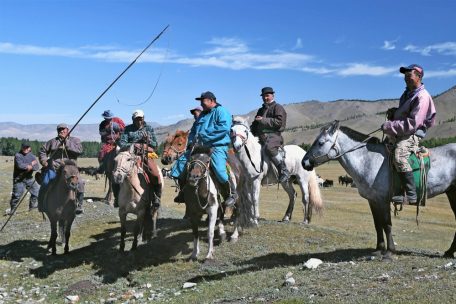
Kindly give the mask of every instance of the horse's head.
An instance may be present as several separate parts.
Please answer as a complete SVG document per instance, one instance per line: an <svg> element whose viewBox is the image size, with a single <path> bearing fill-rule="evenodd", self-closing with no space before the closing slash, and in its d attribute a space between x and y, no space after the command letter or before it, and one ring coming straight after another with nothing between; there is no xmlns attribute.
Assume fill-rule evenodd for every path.
<svg viewBox="0 0 456 304"><path fill-rule="evenodd" d="M131 146L130 150L121 152L115 157L114 162L115 163L114 168L113 174L114 182L118 184L121 184L129 174L130 174L136 163L137 156L133 153L133 149L134 145L131 145Z"/></svg>
<svg viewBox="0 0 456 304"><path fill-rule="evenodd" d="M187 142L189 131L183 131L177 130L175 134L167 137L165 142L161 160L162 164L166 165L170 164L182 155L186 150Z"/></svg>
<svg viewBox="0 0 456 304"><path fill-rule="evenodd" d="M76 164L73 160L66 160L60 168L60 174L62 174L65 180L65 183L70 190L77 190L79 178L79 172L78 168Z"/></svg>
<svg viewBox="0 0 456 304"><path fill-rule="evenodd" d="M339 153L336 146L337 142L337 138L339 127L339 121L335 121L321 128L320 133L310 148L307 152L302 160L302 165L306 170L311 171L315 167L319 165L337 157Z"/></svg>
<svg viewBox="0 0 456 304"><path fill-rule="evenodd" d="M193 152L188 162L187 167L187 181L190 186L196 187L199 181L204 178L209 174L209 169L211 157L211 151L209 148L196 146L193 150Z"/></svg>
<svg viewBox="0 0 456 304"><path fill-rule="evenodd" d="M233 119L232 126L230 132L230 136L233 147L235 151L239 151L245 144L246 143L250 133L251 136L250 130L249 128L246 120L239 116L233 117Z"/></svg>

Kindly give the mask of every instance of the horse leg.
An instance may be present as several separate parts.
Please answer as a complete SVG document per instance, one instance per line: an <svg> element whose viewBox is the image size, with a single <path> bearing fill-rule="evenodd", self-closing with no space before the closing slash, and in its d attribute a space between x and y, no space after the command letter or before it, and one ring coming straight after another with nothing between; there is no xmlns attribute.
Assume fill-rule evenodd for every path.
<svg viewBox="0 0 456 304"><path fill-rule="evenodd" d="M259 203L259 199L261 187L261 180L258 178L253 181L253 192L254 212L254 217L255 215L254 223L257 224L260 217Z"/></svg>
<svg viewBox="0 0 456 304"><path fill-rule="evenodd" d="M126 227L126 218L127 214L125 211L121 211L119 208L119 215L121 226L120 231L121 229L121 236L119 248L120 252L124 252L125 246Z"/></svg>
<svg viewBox="0 0 456 304"><path fill-rule="evenodd" d="M58 223L58 233L60 237L60 245L63 245L65 242L65 227L64 220L59 220Z"/></svg>
<svg viewBox="0 0 456 304"><path fill-rule="evenodd" d="M207 255L205 259L207 260L211 259L210 260L214 259L214 252L213 243L214 235L215 225L217 218L217 214L218 204L215 204L207 208L208 218L208 251Z"/></svg>
<svg viewBox="0 0 456 304"><path fill-rule="evenodd" d="M446 192L448 198L450 202L450 205L455 216L456 219L456 189L454 189L451 191ZM454 238L452 243L449 249L444 253L444 257L449 258L453 258L456 250L456 231L454 237Z"/></svg>
<svg viewBox="0 0 456 304"><path fill-rule="evenodd" d="M301 191L302 197L303 210L304 216L303 223L306 224L310 224L312 215L312 208L310 205L309 186L308 182L306 183L300 178L298 178L298 183ZM291 219L291 215L290 213L290 217Z"/></svg>
<svg viewBox="0 0 456 304"><path fill-rule="evenodd" d="M294 207L295 203L296 195L297 195L292 185L289 181L287 181L281 184L283 188L287 193L289 197L289 204L287 208L286 212L283 218L282 217L282 222L288 222L291 220Z"/></svg>
<svg viewBox="0 0 456 304"><path fill-rule="evenodd" d="M219 219L218 224L218 230L221 243L222 242L226 240L226 232L224 228L223 220L221 219Z"/></svg>
<svg viewBox="0 0 456 304"><path fill-rule="evenodd" d="M52 255L56 255L56 248L57 230L57 221L54 219L50 219L51 229L51 234L48 246L48 249L51 249L51 253Z"/></svg>
<svg viewBox="0 0 456 304"><path fill-rule="evenodd" d="M381 217L379 213L378 207L376 202L369 200L368 200L371 211L373 218L376 231L377 235L377 243L376 248L374 252L374 255L379 255L379 256L386 250L381 220Z"/></svg>
<svg viewBox="0 0 456 304"><path fill-rule="evenodd" d="M71 217L71 218L65 221L65 227L64 225L65 235L65 239L64 254L68 254L69 250L69 242L71 231L71 227L74 220L74 217Z"/></svg>
<svg viewBox="0 0 456 304"><path fill-rule="evenodd" d="M377 234L377 244L376 251L373 253L377 255L383 253L383 259L390 260L392 256L396 251L392 235L392 225L390 208L389 203L369 201L369 205L373 214L374 222ZM383 233L385 233L387 242L386 243L386 252L385 249L385 243Z"/></svg>
<svg viewBox="0 0 456 304"><path fill-rule="evenodd" d="M191 223L193 235L193 246L194 246L192 254L190 258L192 260L196 261L199 253L199 243L198 230L198 226L200 219L201 218L191 218Z"/></svg>
<svg viewBox="0 0 456 304"><path fill-rule="evenodd" d="M153 224L152 221L152 209L150 205L151 204L147 204L146 208L144 212L144 219L142 227L142 241L145 242L145 241L149 242L152 238L152 232L151 234Z"/></svg>
<svg viewBox="0 0 456 304"><path fill-rule="evenodd" d="M153 226L152 224L153 234L153 238L156 238L157 236L157 220L158 216L159 208L152 208L152 218Z"/></svg>

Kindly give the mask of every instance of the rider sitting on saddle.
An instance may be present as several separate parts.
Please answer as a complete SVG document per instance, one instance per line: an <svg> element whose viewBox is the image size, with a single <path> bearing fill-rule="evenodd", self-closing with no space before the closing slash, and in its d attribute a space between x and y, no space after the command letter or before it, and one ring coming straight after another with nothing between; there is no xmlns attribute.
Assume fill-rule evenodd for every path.
<svg viewBox="0 0 456 304"><path fill-rule="evenodd" d="M106 167L103 161L105 156L110 152L116 147L116 142L120 137L125 128L125 123L119 117L115 117L111 110L107 110L102 113L102 117L105 119L99 124L99 133L101 137L101 148L98 155L98 159L100 166L98 172L101 173L105 172Z"/></svg>
<svg viewBox="0 0 456 304"><path fill-rule="evenodd" d="M387 115L388 120L381 127L384 132L389 138L395 146L393 161L397 170L409 204L417 204L417 199L416 186L411 166L408 161L410 155L418 150L419 141L426 135L426 131L435 124L435 120L436 110L431 96L425 88L422 82L424 71L422 67L415 64L405 67L401 67L400 72L404 74L404 78L406 85L406 89L400 99L398 108L388 108ZM392 201L396 203L404 203L404 196L402 192L401 194L392 196Z"/></svg>
<svg viewBox="0 0 456 304"><path fill-rule="evenodd" d="M214 94L208 91L203 93L195 99L201 101L201 105L203 110L201 114L195 122L189 135L190 151L193 145L198 144L211 148L211 161L210 165L221 187L221 193L224 199L225 207L232 207L235 203L238 196L236 191L236 187L234 179L229 177L226 165L227 165L228 151L230 140L229 134L232 120L230 113L221 105L217 102ZM185 184L186 174L184 169L179 178L180 191L178 195L174 200L176 202L184 202L183 188Z"/></svg>
<svg viewBox="0 0 456 304"><path fill-rule="evenodd" d="M42 166L42 181L38 197L38 210L41 212L45 212L44 197L49 185L49 182L56 177L56 172L64 162L68 159L76 161L78 157L83 151L82 145L79 138L69 136L69 131L68 127L65 123L61 123L57 127L58 136L48 141L40 148L39 155L39 160ZM84 213L82 207L84 195L84 187L85 181L81 178L79 178L76 201L77 199L77 205L75 211L76 214Z"/></svg>
<svg viewBox="0 0 456 304"><path fill-rule="evenodd" d="M258 111L254 120L250 128L253 135L259 137L260 142L267 154L271 159L278 171L279 175L278 179L281 184L290 178L290 174L286 166L284 156L279 152L279 148L283 148L283 139L281 132L285 129L287 114L283 106L275 102L273 89L270 87L264 87L261 92L261 96L263 101L263 105Z"/></svg>
<svg viewBox="0 0 456 304"><path fill-rule="evenodd" d="M141 110L135 110L132 115L133 124L127 125L117 144L122 149L127 149L132 144L134 144L137 155L145 155L145 161L147 166L146 171L149 178L154 197L152 203L154 208L158 208L161 202L162 188L162 181L160 177L159 168L155 163L152 155L157 147L157 141L153 128L144 121L144 112Z"/></svg>

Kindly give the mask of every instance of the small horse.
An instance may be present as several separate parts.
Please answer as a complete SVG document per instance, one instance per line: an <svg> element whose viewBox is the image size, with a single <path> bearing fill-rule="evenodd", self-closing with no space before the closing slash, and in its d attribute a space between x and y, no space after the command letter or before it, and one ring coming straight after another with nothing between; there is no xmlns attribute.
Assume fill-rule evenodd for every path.
<svg viewBox="0 0 456 304"><path fill-rule="evenodd" d="M196 260L199 253L199 236L198 228L201 218L204 213L208 213L208 240L209 248L205 259L214 259L214 253L213 242L215 226L218 216L218 211L220 204L216 185L210 171L210 149L199 147L195 147L187 166L187 183L184 189L184 194L188 216L189 216L192 228L194 239L194 246L191 259ZM220 237L223 241L226 237L223 222L219 220L218 226Z"/></svg>
<svg viewBox="0 0 456 304"><path fill-rule="evenodd" d="M302 160L302 166L307 170L311 170L316 166L320 165L330 160L337 160L353 179L361 196L367 199L373 216L377 237L376 254L382 254L388 261L396 250L392 235L392 226L390 206L392 194L389 190L393 173L389 161L390 156L384 144L376 138L362 134L347 127L339 126L340 122L336 121L322 128L314 143ZM453 213L456 217L456 144L449 144L431 149L431 166L427 178L427 193L429 198L444 193L448 196ZM453 241L449 249L444 253L444 257L453 257L456 250L456 232ZM385 242L383 233L385 232L387 244L385 249Z"/></svg>
<svg viewBox="0 0 456 304"><path fill-rule="evenodd" d="M262 184L277 183L277 171L267 156L262 157L262 148L256 137L251 133L246 121L241 117L234 117L231 132L231 140L237 156L242 165L245 177L247 181L246 186L253 197L255 212L255 222L260 218L259 208L259 197ZM322 210L323 204L320 191L318 185L315 171L308 172L301 167L300 163L306 151L295 145L288 145L284 147L286 154L285 160L287 167L290 172L296 179L301 189L304 214L304 223L310 223L312 214L312 209L318 211ZM291 220L293 210L297 194L292 185L293 177L281 184L283 188L287 193L289 197L289 202L288 207L282 221L287 222Z"/></svg>
<svg viewBox="0 0 456 304"><path fill-rule="evenodd" d="M167 165L171 164L181 156L186 150L189 131L185 131L177 130L174 135L169 135L166 139L163 150L161 160L162 164Z"/></svg>
<svg viewBox="0 0 456 304"><path fill-rule="evenodd" d="M126 222L127 213L134 213L137 217L134 229L134 238L131 250L136 250L138 241L137 238L142 231L143 240L151 240L150 225L152 221L153 238L157 236L156 228L156 224L158 213L158 209L151 207L152 192L151 187L143 176L145 174L139 166L140 160L140 156L134 155L134 145L131 145L130 150L121 152L114 158L115 167L113 173L114 182L120 185L119 196L118 200L119 204L119 216L121 224L121 234L120 251L123 252L125 248ZM161 169L159 171L161 176Z"/></svg>
<svg viewBox="0 0 456 304"><path fill-rule="evenodd" d="M76 201L76 194L78 186L79 172L76 163L71 160L66 160L58 170L57 175L54 181L52 181L44 197L44 205L47 206L45 212L50 221L51 229L51 234L47 249L52 249L52 255L56 255L57 223L59 227L59 233L63 243L65 243L64 250L65 255L69 252L69 243L71 227L75 217Z"/></svg>

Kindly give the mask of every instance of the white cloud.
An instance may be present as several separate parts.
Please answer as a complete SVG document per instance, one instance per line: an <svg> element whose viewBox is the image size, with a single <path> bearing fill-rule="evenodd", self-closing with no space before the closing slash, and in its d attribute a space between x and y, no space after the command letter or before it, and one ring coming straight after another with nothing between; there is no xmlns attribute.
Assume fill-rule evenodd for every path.
<svg viewBox="0 0 456 304"><path fill-rule="evenodd" d="M348 65L348 66L337 71L337 74L344 76L358 76L362 75L371 76L381 76L392 73L392 72L397 71L397 67L372 66L367 64L361 63L353 63Z"/></svg>
<svg viewBox="0 0 456 304"><path fill-rule="evenodd" d="M424 76L425 74L425 79L428 78L438 78L451 77L456 76L456 69L451 69L447 70L439 70L431 71L433 70L427 71L426 69Z"/></svg>
<svg viewBox="0 0 456 304"><path fill-rule="evenodd" d="M301 40L301 38L297 38L295 45L292 49L293 50L295 50L303 48L302 38Z"/></svg>
<svg viewBox="0 0 456 304"><path fill-rule="evenodd" d="M404 49L406 51L418 53L424 56L431 56L433 52L434 53L439 53L437 54L456 56L456 42L449 41L449 42L440 43L438 44L434 44L422 47L416 46L412 44L407 45Z"/></svg>
<svg viewBox="0 0 456 304"><path fill-rule="evenodd" d="M396 48L395 43L397 41L392 40L394 41L389 41L385 40L383 45L382 48L382 49L387 50L394 50Z"/></svg>

